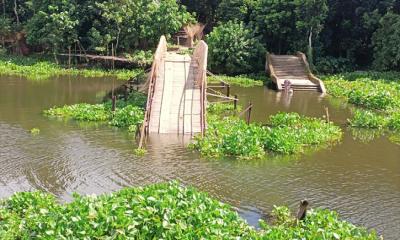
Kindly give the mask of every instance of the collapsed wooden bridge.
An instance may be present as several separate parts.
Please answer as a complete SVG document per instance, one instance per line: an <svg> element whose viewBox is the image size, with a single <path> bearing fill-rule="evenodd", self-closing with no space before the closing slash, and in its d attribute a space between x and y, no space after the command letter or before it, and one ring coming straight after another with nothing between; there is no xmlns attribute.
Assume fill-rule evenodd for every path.
<svg viewBox="0 0 400 240"><path fill-rule="evenodd" d="M266 69L269 73L272 80L276 86L279 91L285 90L285 88L291 88L296 91L300 90L307 91L318 91L324 93L326 92L325 87L322 81L313 75L310 69L306 56L302 53L298 51L297 55L281 55L267 54Z"/></svg>
<svg viewBox="0 0 400 240"><path fill-rule="evenodd" d="M147 83L148 87L148 97L145 116L141 131L141 136L140 145L143 145L143 136L152 133L164 134L162 133L185 135L192 135L198 133L203 133L205 128L206 89L207 87L206 74L208 47L204 41L200 41L194 51L192 56L179 54L173 51L168 52L166 38L162 36L155 54L154 59Z"/></svg>

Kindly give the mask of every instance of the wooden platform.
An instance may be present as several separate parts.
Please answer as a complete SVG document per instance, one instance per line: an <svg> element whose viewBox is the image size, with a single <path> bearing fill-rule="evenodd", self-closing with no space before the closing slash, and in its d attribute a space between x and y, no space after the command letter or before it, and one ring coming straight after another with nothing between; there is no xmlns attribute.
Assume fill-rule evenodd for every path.
<svg viewBox="0 0 400 240"><path fill-rule="evenodd" d="M192 60L189 55L180 55L174 52L167 52L158 70L157 80L156 80L151 110L149 125L149 133L167 133L186 134L201 133L201 101L200 97L201 91L195 82L195 77L198 72L198 66L196 62Z"/></svg>
<svg viewBox="0 0 400 240"><path fill-rule="evenodd" d="M319 91L325 92L325 88L323 85L322 81L315 77L311 72L307 61L304 54L300 53L296 55L279 55L269 54L267 57L267 69L271 76L271 78L277 86L278 90L285 90L285 81L289 81L293 90Z"/></svg>

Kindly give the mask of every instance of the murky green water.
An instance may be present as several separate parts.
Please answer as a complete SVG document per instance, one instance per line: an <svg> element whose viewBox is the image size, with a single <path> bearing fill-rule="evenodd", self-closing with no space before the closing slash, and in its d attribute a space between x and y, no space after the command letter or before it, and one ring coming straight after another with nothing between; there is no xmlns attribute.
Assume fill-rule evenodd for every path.
<svg viewBox="0 0 400 240"><path fill-rule="evenodd" d="M305 198L309 199L313 207L325 207L336 210L346 219L354 223L377 229L387 239L396 239L400 234L400 146L392 143L384 136L369 141L369 135L357 133L364 140L355 139L355 135L346 129L343 142L331 148L307 154L296 159L292 157L253 161L222 160L216 161L201 159L197 154L186 150L184 145L187 140L174 136L152 136L149 143L149 154L139 159L133 155L134 144L133 136L123 131L106 126L65 121L50 120L41 115L41 111L52 106L82 102L98 103L112 86L110 79L59 78L43 82L32 82L17 78L0 77L0 198L7 197L17 191L25 191L38 189L53 193L63 200L69 200L73 192L87 194L108 192L128 186L141 185L174 179L190 184L210 193L214 197L234 205L242 215L252 224L256 224L262 212L270 212L273 205L289 205L295 210L299 201ZM319 94L295 92L291 99L265 88L259 87L244 89L236 88L232 89L233 94L238 94L242 105L251 100L254 104L252 119L256 121L265 121L268 115L281 111L295 111L311 116L321 117L325 112L324 107L328 107L331 119L345 128L346 119L351 115L348 108L339 102L320 97ZM38 136L31 136L29 130L34 127L42 130Z"/></svg>

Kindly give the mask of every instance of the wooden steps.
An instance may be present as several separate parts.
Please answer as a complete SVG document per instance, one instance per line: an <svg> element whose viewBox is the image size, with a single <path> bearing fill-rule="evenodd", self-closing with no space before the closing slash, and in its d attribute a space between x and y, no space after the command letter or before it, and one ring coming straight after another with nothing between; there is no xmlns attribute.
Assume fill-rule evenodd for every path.
<svg viewBox="0 0 400 240"><path fill-rule="evenodd" d="M320 91L324 93L325 89L322 82L311 74L308 64L306 61L304 54L300 53L297 55L281 55L267 54L267 69L271 75L271 79L274 81L278 88L278 90L285 90L285 81L290 81L291 88L296 91Z"/></svg>

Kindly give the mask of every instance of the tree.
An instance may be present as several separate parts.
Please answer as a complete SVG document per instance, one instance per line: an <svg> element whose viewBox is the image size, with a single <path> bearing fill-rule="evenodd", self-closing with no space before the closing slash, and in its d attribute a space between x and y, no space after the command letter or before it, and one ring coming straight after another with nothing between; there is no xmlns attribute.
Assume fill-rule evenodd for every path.
<svg viewBox="0 0 400 240"><path fill-rule="evenodd" d="M42 45L51 49L54 55L56 62L57 60L57 54L60 50L71 46L78 38L76 28L78 21L75 17L76 5L73 1L53 0L33 0L32 6L35 13L32 18L28 22L26 28L28 35L27 39L29 43Z"/></svg>
<svg viewBox="0 0 400 240"><path fill-rule="evenodd" d="M231 21L218 26L207 36L207 40L209 47L209 66L211 70L217 73L221 73L232 74L232 75L259 71L263 69L263 60L265 57L265 50L262 45L251 30L245 27L243 23L239 23Z"/></svg>
<svg viewBox="0 0 400 240"><path fill-rule="evenodd" d="M395 13L389 12L380 20L380 26L373 36L374 56L374 66L379 70L394 70L399 71L400 69L400 15Z"/></svg>
<svg viewBox="0 0 400 240"><path fill-rule="evenodd" d="M218 7L216 11L217 19L218 21L227 22L231 20L242 21L246 24L250 21L249 20L251 13L254 8L256 1L254 0L222 0Z"/></svg>
<svg viewBox="0 0 400 240"><path fill-rule="evenodd" d="M310 64L313 64L313 39L316 39L323 28L323 24L327 16L328 10L327 0L295 0L296 6L295 12L297 20L296 21L296 26L297 30L305 35L307 39L308 44L307 45L307 54Z"/></svg>

